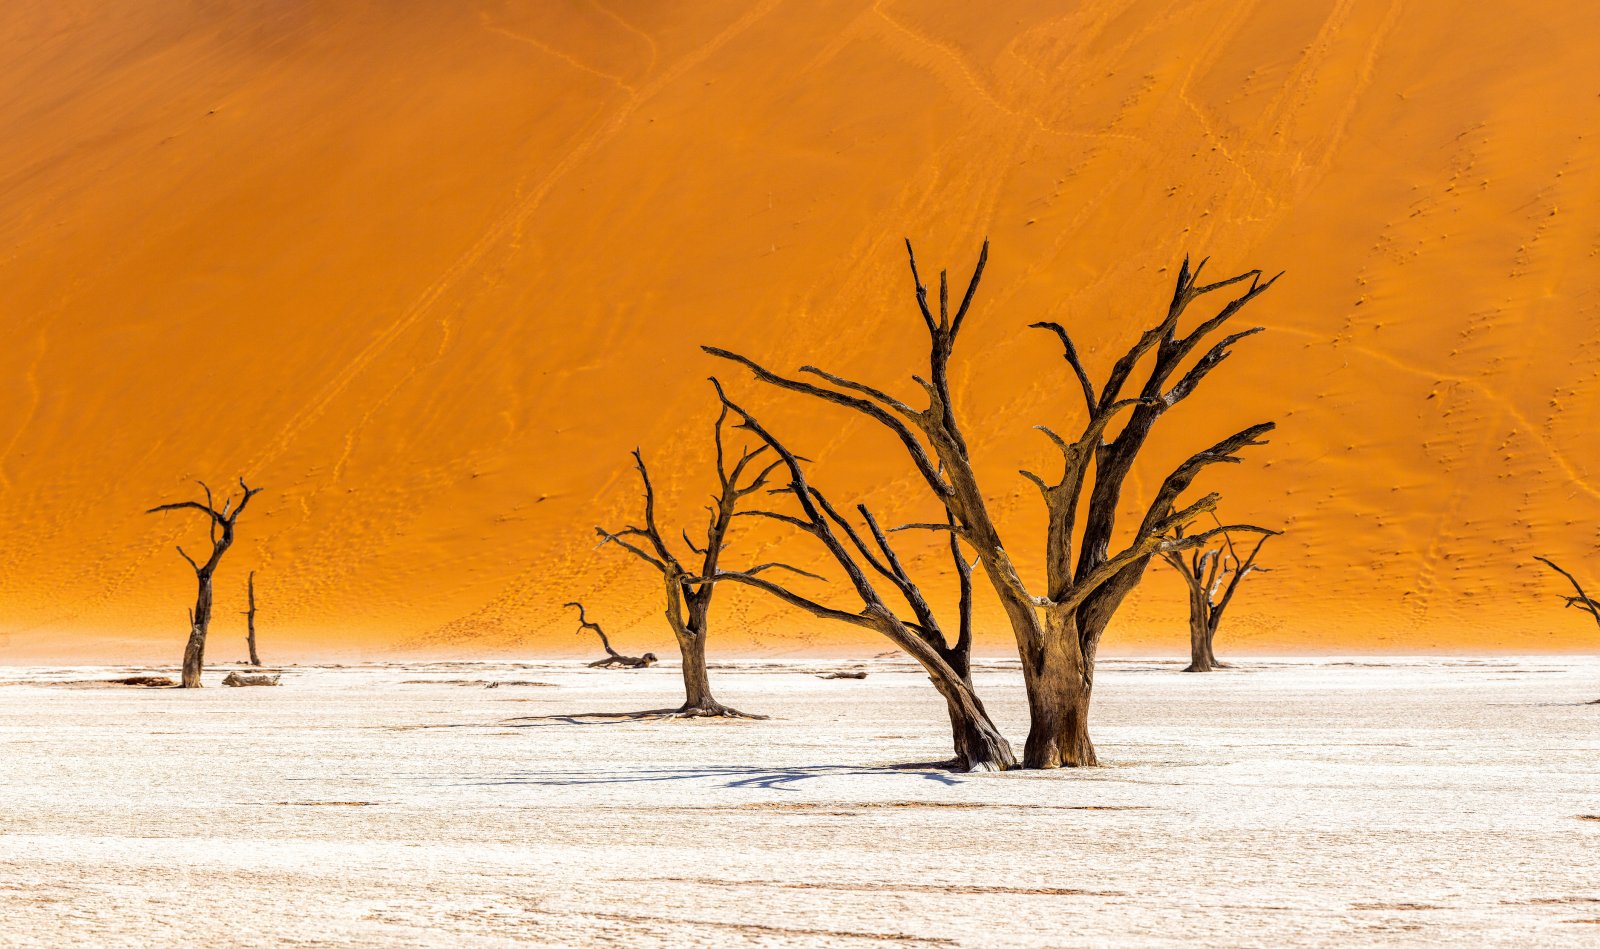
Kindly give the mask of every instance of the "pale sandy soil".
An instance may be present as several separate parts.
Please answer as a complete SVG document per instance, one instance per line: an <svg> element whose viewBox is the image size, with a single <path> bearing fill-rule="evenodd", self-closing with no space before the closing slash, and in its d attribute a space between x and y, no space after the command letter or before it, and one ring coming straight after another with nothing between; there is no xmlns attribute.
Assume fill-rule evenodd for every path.
<svg viewBox="0 0 1600 949"><path fill-rule="evenodd" d="M1600 706L1600 663L1588 659L1251 660L1235 671L1198 677L1149 660L1109 662L1101 677L1097 737L1109 766L1091 771L967 776L914 766L946 752L931 689L907 668L876 661L866 681L821 681L807 672L850 663L733 665L717 674L725 700L775 716L770 722L594 722L573 713L650 708L673 702L676 670L600 674L565 663L407 665L288 669L281 689L180 691L42 686L38 682L128 674L124 669L4 669L0 708L0 945L492 945L519 942L566 945L995 945L1572 944L1600 941L1600 820ZM999 662L980 674L1007 729L1022 734L1014 670ZM451 683L478 679L554 682L492 689Z"/></svg>

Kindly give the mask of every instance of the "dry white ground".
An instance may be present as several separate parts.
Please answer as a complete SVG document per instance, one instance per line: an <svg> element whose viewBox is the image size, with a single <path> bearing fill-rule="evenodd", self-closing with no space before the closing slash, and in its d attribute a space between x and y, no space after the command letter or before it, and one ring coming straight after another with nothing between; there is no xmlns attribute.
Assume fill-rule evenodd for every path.
<svg viewBox="0 0 1600 949"><path fill-rule="evenodd" d="M217 671L202 692L40 684L129 673L121 669L0 669L0 769L0 945L97 945L867 945L1568 945L1600 942L1600 704L1600 663L1588 659L1443 659L1247 660L1228 673L1181 676L1170 662L1109 661L1099 677L1095 733L1107 767L1073 772L955 775L915 764L947 754L941 709L926 681L899 662L732 663L714 673L724 701L774 716L770 722L612 722L581 715L673 704L676 669L605 673L558 662L289 667L279 689L220 689ZM994 662L979 674L980 688L1020 747L1022 712L1014 665ZM811 672L861 665L870 677L824 682Z"/></svg>

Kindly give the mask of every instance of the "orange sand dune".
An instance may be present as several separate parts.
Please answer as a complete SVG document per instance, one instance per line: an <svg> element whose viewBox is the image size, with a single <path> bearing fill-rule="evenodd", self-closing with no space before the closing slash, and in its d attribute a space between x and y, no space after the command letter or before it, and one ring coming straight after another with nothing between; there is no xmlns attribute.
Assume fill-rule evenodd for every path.
<svg viewBox="0 0 1600 949"><path fill-rule="evenodd" d="M626 519L636 507L626 450L644 445L674 522L699 522L712 409L705 375L714 370L818 464L818 482L898 516L927 512L894 446L864 422L779 397L698 353L701 342L735 347L786 369L810 361L910 393L920 339L899 239L912 236L925 266L965 277L981 238L993 238L993 260L957 362L967 420L1023 564L1037 564L1040 511L1015 469L1049 458L1033 424L1074 425L1074 394L1052 341L1025 324L1051 318L1072 325L1096 373L1159 311L1184 253L1211 254L1216 272L1257 267L1290 272L1249 314L1270 327L1165 424L1136 482L1145 489L1180 455L1245 422L1279 419L1273 444L1205 482L1227 491L1224 513L1287 528L1223 636L1228 648L1579 648L1595 637L1529 557L1546 552L1600 582L1597 553L1600 318L1600 6L1579 0L1537 0L1506 13L1444 0L1328 0L1322 3L1089 0L1063 16L1057 3L517 1L320 4L276 0L23 2L0 8L0 390L0 655L177 653L192 580L172 543L201 543L194 520L142 510L241 473L264 486L221 573L216 657L235 655L245 570L258 569L264 642L297 648L580 649L559 603L582 596L629 647L662 649L656 578L593 543L592 524ZM726 646L792 650L850 637L732 590L719 611ZM1177 579L1158 569L1121 620L1110 648L1183 648ZM759 533L734 549L734 558L779 550ZM1004 649L1006 634L987 611L986 647ZM820 567L815 551L784 541L794 561Z"/></svg>

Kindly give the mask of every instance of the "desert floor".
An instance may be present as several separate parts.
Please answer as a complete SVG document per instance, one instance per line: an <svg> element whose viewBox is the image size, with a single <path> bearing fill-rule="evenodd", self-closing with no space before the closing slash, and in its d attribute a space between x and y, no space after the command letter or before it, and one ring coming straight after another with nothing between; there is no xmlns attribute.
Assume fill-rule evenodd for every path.
<svg viewBox="0 0 1600 949"><path fill-rule="evenodd" d="M715 673L724 701L774 717L766 722L608 721L583 715L672 705L677 669L606 673L559 662L287 667L281 688L224 689L213 671L203 692L62 684L137 670L0 668L0 945L842 945L1512 944L1570 945L1600 937L1600 704L1600 661L1563 658L1244 660L1232 671L1187 677L1166 661L1106 661L1098 683L1096 735L1106 767L1073 772L958 775L919 765L947 753L940 706L926 681L901 662L727 663ZM1023 713L1014 665L993 662L978 676L995 712L1020 745ZM860 667L867 680L823 681L814 672Z"/></svg>

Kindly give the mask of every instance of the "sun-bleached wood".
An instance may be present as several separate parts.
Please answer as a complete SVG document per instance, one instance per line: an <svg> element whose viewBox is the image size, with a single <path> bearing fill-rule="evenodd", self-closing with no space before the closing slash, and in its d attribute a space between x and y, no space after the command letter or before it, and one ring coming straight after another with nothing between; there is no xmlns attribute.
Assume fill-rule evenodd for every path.
<svg viewBox="0 0 1600 949"><path fill-rule="evenodd" d="M247 578L247 599L248 607L243 613L247 621L247 642L250 665L260 667L261 663L257 649L255 620L257 611L254 582L255 571L251 570Z"/></svg>
<svg viewBox="0 0 1600 949"><path fill-rule="evenodd" d="M587 619L585 609L581 602L573 601L563 605L577 608L579 624L578 632L580 636L585 630L592 630L599 638L607 657L587 664L589 668L648 668L658 661L654 653L647 653L639 657L627 656L616 651L612 646L607 635L598 623Z"/></svg>
<svg viewBox="0 0 1600 949"><path fill-rule="evenodd" d="M820 581L817 575L780 564L767 563L741 571L720 571L716 577L760 589L813 615L866 628L881 634L920 664L945 701L951 725L954 754L952 766L963 771L996 771L1012 769L1017 763L1010 745L989 716L973 688L970 665L972 639L971 576L973 565L966 560L955 532L950 532L950 552L959 581L958 632L954 640L949 639L919 586L912 580L882 527L864 503L856 506L860 530L806 479L801 460L745 409L728 398L719 382L712 380L725 407L740 416L739 427L752 432L777 454L789 472L789 485L781 491L795 499L800 515L768 511L742 512L788 524L819 541L846 575L862 606L857 613L828 606L758 574L776 566ZM873 574L893 588L911 616L903 617L879 592Z"/></svg>
<svg viewBox="0 0 1600 949"><path fill-rule="evenodd" d="M192 509L205 514L209 520L209 536L212 547L209 557L202 563L192 558L178 545L177 550L194 571L197 579L196 604L190 612L190 633L185 647L180 688L200 688L205 646L213 604L213 577L222 557L233 544L237 519L252 498L263 489L248 487L241 477L238 483L243 493L236 506L231 496L220 510L215 507L213 492L204 482L197 482L205 495L205 501L185 501L159 505L145 512L151 514L169 511Z"/></svg>
<svg viewBox="0 0 1600 949"><path fill-rule="evenodd" d="M762 383L847 408L876 421L899 439L924 484L947 509L953 529L973 551L1002 604L1016 640L1029 700L1030 726L1023 764L1033 769L1097 764L1087 725L1096 657L1105 629L1154 556L1196 548L1217 535L1213 530L1175 539L1174 530L1215 509L1220 497L1214 493L1179 507L1179 499L1205 467L1239 461L1238 451L1263 444L1274 423L1252 425L1187 458L1159 483L1138 525L1120 547L1114 544L1124 485L1157 420L1189 396L1231 353L1234 344L1262 330L1255 327L1223 336L1200 349L1223 325L1275 283L1256 269L1208 284L1199 282L1206 260L1192 268L1185 257L1164 316L1131 344L1097 389L1066 327L1053 321L1030 324L1057 337L1086 409L1081 435L1069 441L1047 426L1037 426L1061 453L1061 474L1052 481L1026 470L1020 473L1041 492L1047 515L1044 584L1030 587L1018 574L988 506L993 493L983 489L951 393L949 364L988 261L986 240L957 311L950 314L947 277L941 272L938 315L934 316L909 240L906 244L915 297L930 344L927 376L911 376L926 396L926 407L916 408L884 391L809 365L798 371L826 385L775 373L746 356L709 346L704 351L747 367ZM1232 287L1238 288L1215 313L1180 335L1179 323L1194 302ZM1141 365L1147 372L1137 394L1124 395L1124 389ZM1113 438L1106 435L1114 421L1122 424Z"/></svg>
<svg viewBox="0 0 1600 949"><path fill-rule="evenodd" d="M1256 565L1258 555L1267 538L1279 532L1247 525L1237 525L1223 532L1221 546L1190 550L1187 558L1180 552L1164 551L1161 557L1185 579L1189 597L1190 664L1184 672L1207 672L1223 666L1215 657L1214 639L1222 617L1245 576L1267 570ZM1247 556L1240 557L1231 537L1234 532L1255 533L1261 535ZM1174 535L1182 537L1182 527Z"/></svg>
<svg viewBox="0 0 1600 949"><path fill-rule="evenodd" d="M1587 613L1600 625L1600 604L1588 596L1575 576L1548 558L1535 555L1535 559L1545 564L1558 573L1565 577L1574 589L1576 595L1569 596L1562 595L1566 608L1575 608Z"/></svg>
<svg viewBox="0 0 1600 949"><path fill-rule="evenodd" d="M665 614L680 649L686 701L674 714L683 717L761 718L723 705L712 695L706 660L706 647L710 610L718 578L718 563L742 500L762 491L781 461L763 462L766 445L742 450L730 468L723 438L729 409L723 406L712 429L719 489L707 507L709 516L703 540L697 545L685 529L679 532L690 552L701 559L698 569L688 569L663 539L656 517L656 492L641 452L637 447L632 453L643 490L643 523L616 530L595 527L601 546L612 543L652 566L662 574L665 598Z"/></svg>

